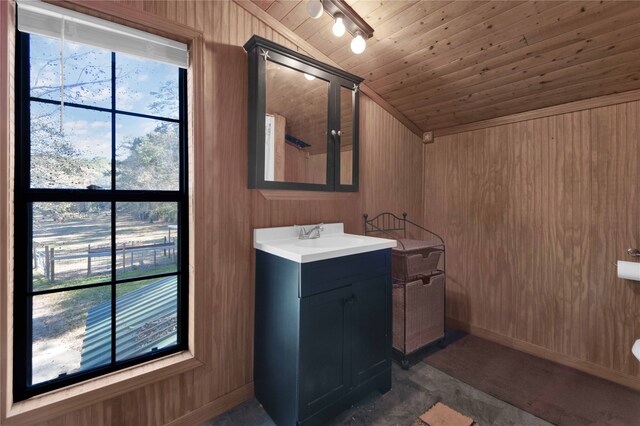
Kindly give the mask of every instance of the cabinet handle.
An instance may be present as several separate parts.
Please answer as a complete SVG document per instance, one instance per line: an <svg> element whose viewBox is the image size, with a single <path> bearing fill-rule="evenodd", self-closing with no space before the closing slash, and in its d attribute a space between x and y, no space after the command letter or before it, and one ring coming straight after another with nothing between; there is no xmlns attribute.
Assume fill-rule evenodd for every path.
<svg viewBox="0 0 640 426"><path fill-rule="evenodd" d="M356 296L354 295L351 296L345 299L343 299L343 304L348 305L352 305L352 304L357 302L358 300Z"/></svg>
<svg viewBox="0 0 640 426"><path fill-rule="evenodd" d="M338 135L336 136L341 136L341 132L340 130L336 131L337 130L332 130L331 132L332 136L336 137L334 136Z"/></svg>

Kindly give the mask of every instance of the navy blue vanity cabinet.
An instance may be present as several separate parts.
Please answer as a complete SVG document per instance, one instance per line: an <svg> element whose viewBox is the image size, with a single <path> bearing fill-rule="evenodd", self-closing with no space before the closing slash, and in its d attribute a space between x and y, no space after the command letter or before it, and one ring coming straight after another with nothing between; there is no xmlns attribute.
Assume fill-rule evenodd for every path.
<svg viewBox="0 0 640 426"><path fill-rule="evenodd" d="M385 249L372 252L301 264L258 250L256 252L256 295L254 379L256 397L279 426L322 424L369 392L376 390L386 392L391 386L391 249Z"/></svg>

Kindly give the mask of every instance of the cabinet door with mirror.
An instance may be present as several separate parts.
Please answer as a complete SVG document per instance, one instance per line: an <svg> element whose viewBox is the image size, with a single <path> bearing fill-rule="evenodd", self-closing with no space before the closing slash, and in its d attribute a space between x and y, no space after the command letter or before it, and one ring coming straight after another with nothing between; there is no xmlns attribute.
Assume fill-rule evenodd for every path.
<svg viewBox="0 0 640 426"><path fill-rule="evenodd" d="M323 191L358 191L358 87L362 79L254 35L245 45L249 60L249 187L263 189L315 190Z"/></svg>

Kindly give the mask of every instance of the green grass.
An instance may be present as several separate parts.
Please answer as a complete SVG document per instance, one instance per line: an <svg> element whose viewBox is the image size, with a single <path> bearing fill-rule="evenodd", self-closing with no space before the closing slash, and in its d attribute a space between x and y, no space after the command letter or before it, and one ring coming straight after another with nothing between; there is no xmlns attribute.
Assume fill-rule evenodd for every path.
<svg viewBox="0 0 640 426"><path fill-rule="evenodd" d="M74 290L39 297L48 297L53 304L52 309L56 318L52 323L48 334L61 334L66 331L82 326L86 320L88 310L94 307L111 300L111 286L107 281L104 286L86 289ZM105 282L105 277L94 277L72 280L61 283L49 283L44 276L34 277L34 289L41 290L55 288L67 288L75 286ZM159 278L149 278L131 282L116 284L116 298L157 281ZM144 271L129 271L118 275L118 279L125 279L136 278L149 273L159 274L175 272L175 265L166 265L166 266Z"/></svg>

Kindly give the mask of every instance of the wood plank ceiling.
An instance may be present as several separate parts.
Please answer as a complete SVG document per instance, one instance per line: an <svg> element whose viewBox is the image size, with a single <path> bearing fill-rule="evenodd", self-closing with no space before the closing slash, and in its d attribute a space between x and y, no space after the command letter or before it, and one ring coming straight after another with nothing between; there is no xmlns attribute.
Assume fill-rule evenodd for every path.
<svg viewBox="0 0 640 426"><path fill-rule="evenodd" d="M366 79L366 84L424 131L430 131L593 97L626 91L640 88L640 1L389 1L351 0L347 2L376 30L363 55L355 55L349 50L350 36L334 37L331 32L332 20L326 13L318 20L309 19L306 10L306 0L253 0L256 4L345 69Z"/></svg>

